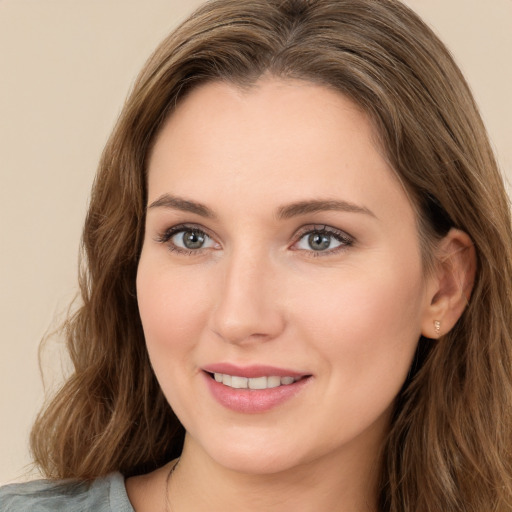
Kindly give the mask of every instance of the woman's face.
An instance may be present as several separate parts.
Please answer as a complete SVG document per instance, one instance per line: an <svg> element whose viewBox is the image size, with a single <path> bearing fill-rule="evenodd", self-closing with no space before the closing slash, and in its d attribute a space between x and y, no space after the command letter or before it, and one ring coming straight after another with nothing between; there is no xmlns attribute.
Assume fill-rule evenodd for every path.
<svg viewBox="0 0 512 512"><path fill-rule="evenodd" d="M328 88L304 82L264 78L248 91L221 82L199 86L177 107L159 135L149 160L147 224L137 279L138 301L150 358L163 392L187 431L187 440L198 452L231 469L256 473L273 472L324 459L356 460L373 457L387 430L392 404L408 373L429 302L428 282L423 273L415 216L407 196L379 150L371 123L352 101Z"/></svg>

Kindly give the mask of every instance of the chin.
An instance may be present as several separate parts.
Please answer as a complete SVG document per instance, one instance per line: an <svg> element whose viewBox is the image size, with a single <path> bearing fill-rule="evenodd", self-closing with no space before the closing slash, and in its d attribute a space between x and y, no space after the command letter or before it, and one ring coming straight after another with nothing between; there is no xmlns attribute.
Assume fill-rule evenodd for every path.
<svg viewBox="0 0 512 512"><path fill-rule="evenodd" d="M275 434L273 440L261 434L253 434L256 438L246 435L244 440L236 436L227 434L209 439L200 444L191 439L191 444L196 444L195 448L205 452L213 462L231 471L245 474L262 475L279 473L300 465L303 461L296 447L287 446L285 441L276 439ZM219 443L219 439L224 440Z"/></svg>
<svg viewBox="0 0 512 512"><path fill-rule="evenodd" d="M257 454L250 451L245 452L241 452L236 449L229 453L224 453L215 457L215 461L227 469L234 472L251 475L268 475L285 472L288 470L297 466L299 462L292 460L287 454L277 455L268 451L257 450Z"/></svg>

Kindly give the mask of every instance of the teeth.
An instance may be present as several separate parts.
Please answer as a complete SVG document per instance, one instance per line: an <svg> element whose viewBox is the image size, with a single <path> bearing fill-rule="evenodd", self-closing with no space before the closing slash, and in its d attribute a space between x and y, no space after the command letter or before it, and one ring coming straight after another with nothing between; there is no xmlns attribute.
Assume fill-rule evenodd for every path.
<svg viewBox="0 0 512 512"><path fill-rule="evenodd" d="M248 385L248 379L244 377L235 376L231 376L231 387L238 389L247 389ZM224 378L223 381L224 383Z"/></svg>
<svg viewBox="0 0 512 512"><path fill-rule="evenodd" d="M274 388L283 385L289 385L299 380L300 377L295 378L290 376L281 377L277 376L267 376L252 378L248 378L244 377L227 375L227 374L214 373L214 379L218 382L230 387L237 389L245 389L260 390Z"/></svg>
<svg viewBox="0 0 512 512"><path fill-rule="evenodd" d="M276 376L269 376L271 377L267 377L267 386L268 388L272 388L277 387L281 385L281 378Z"/></svg>
<svg viewBox="0 0 512 512"><path fill-rule="evenodd" d="M268 386L267 382L268 378L263 376L263 377L247 379L249 380L249 388L252 389L266 389Z"/></svg>

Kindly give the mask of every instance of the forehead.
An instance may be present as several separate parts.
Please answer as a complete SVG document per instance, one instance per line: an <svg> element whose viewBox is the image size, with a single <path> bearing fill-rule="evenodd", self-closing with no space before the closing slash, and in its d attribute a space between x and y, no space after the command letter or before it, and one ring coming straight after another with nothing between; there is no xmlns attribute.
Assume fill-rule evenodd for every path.
<svg viewBox="0 0 512 512"><path fill-rule="evenodd" d="M340 199L373 204L378 210L384 196L388 207L411 207L393 171L383 157L373 124L355 103L341 94L326 87L302 81L282 80L266 77L247 90L225 82L208 83L195 89L179 104L160 132L149 159L148 189L150 202L163 193L171 193L208 202L216 202L261 207L274 197L276 201L297 201L316 196L328 199Z"/></svg>

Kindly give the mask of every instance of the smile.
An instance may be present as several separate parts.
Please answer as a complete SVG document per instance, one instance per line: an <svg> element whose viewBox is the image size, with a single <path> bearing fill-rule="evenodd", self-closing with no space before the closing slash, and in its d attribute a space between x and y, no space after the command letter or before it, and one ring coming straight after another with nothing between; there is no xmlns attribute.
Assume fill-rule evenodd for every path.
<svg viewBox="0 0 512 512"><path fill-rule="evenodd" d="M219 373L214 373L213 377L215 381L232 388L237 389L263 390L292 384L298 381L302 377L282 376L284 377L276 376L264 376L251 378Z"/></svg>
<svg viewBox="0 0 512 512"><path fill-rule="evenodd" d="M313 379L311 374L296 374L292 371L269 367L256 366L237 369L228 364L219 364L214 370L210 367L203 369L202 375L211 395L220 405L237 413L250 414L265 413L291 400L303 391ZM246 373L241 377L239 373ZM276 376L275 373L282 373Z"/></svg>

